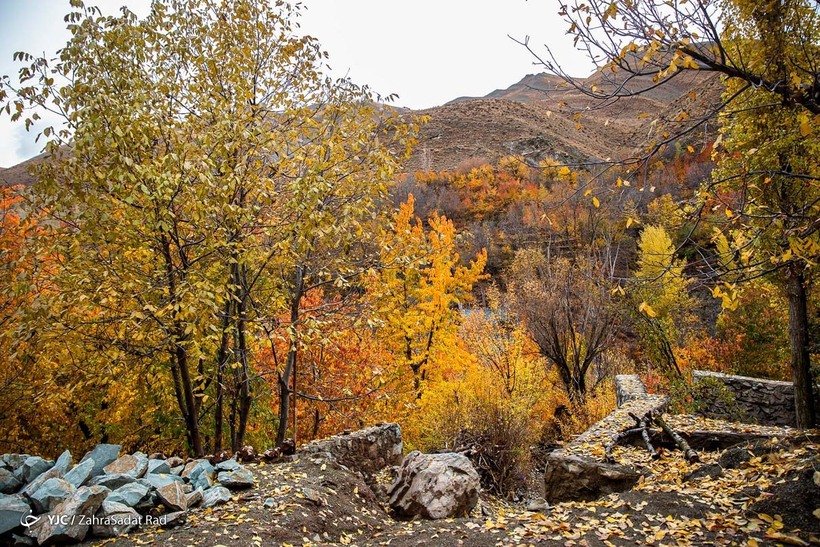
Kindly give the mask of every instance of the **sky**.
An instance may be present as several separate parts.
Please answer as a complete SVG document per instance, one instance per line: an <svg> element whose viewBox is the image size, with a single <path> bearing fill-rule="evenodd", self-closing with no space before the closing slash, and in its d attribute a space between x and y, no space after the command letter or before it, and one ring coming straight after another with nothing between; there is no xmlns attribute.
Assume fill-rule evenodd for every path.
<svg viewBox="0 0 820 547"><path fill-rule="evenodd" d="M301 32L315 36L330 56L329 64L335 76L348 76L358 84L367 84L381 95L398 94L395 105L416 109L440 105L461 96L483 96L498 88L507 88L528 74L543 71L531 54L508 36L520 39L530 35L533 47L548 43L572 75L584 76L592 70L583 55L572 48L572 39L565 34L566 26L557 14L558 0L302 0ZM11 59L15 51L53 55L70 37L62 17L69 11L69 0L0 0L0 74L15 75L18 67ZM39 153L43 146L34 142L37 131L26 132L21 124L11 124L5 116L0 121L0 167L10 167ZM105 13L114 13L124 4L140 16L148 12L151 0L86 0L86 5L99 5Z"/></svg>

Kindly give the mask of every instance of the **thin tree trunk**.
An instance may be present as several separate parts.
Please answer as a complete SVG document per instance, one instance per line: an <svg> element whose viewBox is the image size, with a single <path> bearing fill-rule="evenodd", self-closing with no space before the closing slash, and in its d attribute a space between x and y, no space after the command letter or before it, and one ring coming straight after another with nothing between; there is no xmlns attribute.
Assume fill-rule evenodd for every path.
<svg viewBox="0 0 820 547"><path fill-rule="evenodd" d="M247 273L245 268L237 265L237 283L240 288L240 298L237 304L237 321L236 325L237 333L238 351L240 362L240 376L238 415L238 424L235 451L239 450L244 444L252 400L250 393L250 375L247 350Z"/></svg>
<svg viewBox="0 0 820 547"><path fill-rule="evenodd" d="M788 271L787 292L789 311L789 331L791 350L791 358L793 382L795 391L795 411L797 427L803 429L814 427L815 417L812 380L810 372L810 362L807 299L804 274L802 270L802 265L792 264Z"/></svg>
<svg viewBox="0 0 820 547"><path fill-rule="evenodd" d="M291 377L295 372L298 350L297 325L298 321L304 280L303 276L304 272L301 266L296 267L294 288L291 300L290 321L290 334L289 347L285 369L279 379L279 393L280 397L279 412L279 423L276 440L276 445L281 445L286 437L289 418L291 387L290 389Z"/></svg>
<svg viewBox="0 0 820 547"><path fill-rule="evenodd" d="M223 448L224 414L224 371L228 358L228 352L230 340L229 328L232 304L230 295L225 304L224 314L222 320L222 332L219 350L217 356L216 387L216 397L214 421L214 453L220 452Z"/></svg>
<svg viewBox="0 0 820 547"><path fill-rule="evenodd" d="M173 353L176 363L176 371L178 375L181 392L176 392L183 397L179 402L181 407L191 450L198 457L204 455L196 408L196 404L190 372L187 352L183 344L186 340L184 325L179 321L175 319L173 323L172 335ZM171 301L177 304L177 293L176 276L169 241L163 234L161 240L163 256L165 262L166 274L168 278L168 287Z"/></svg>

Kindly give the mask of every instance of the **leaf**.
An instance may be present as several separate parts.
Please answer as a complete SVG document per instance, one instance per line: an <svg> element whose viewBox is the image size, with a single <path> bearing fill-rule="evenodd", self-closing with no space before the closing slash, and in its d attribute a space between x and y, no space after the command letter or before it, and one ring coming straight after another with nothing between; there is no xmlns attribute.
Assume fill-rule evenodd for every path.
<svg viewBox="0 0 820 547"><path fill-rule="evenodd" d="M593 196L592 201L593 204L595 208L599 208L600 206L600 202L598 198Z"/></svg>
<svg viewBox="0 0 820 547"><path fill-rule="evenodd" d="M799 130L800 130L800 134L802 137L806 137L810 135L813 131L813 129L811 125L808 121L801 123Z"/></svg>
<svg viewBox="0 0 820 547"><path fill-rule="evenodd" d="M653 318L657 317L657 312L644 300L639 306L639 312L643 313L649 317Z"/></svg>

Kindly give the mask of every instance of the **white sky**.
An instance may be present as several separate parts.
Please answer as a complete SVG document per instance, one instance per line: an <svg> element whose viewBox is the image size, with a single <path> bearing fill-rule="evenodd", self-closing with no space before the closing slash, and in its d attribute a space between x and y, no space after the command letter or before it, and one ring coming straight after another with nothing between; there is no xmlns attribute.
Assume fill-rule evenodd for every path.
<svg viewBox="0 0 820 547"><path fill-rule="evenodd" d="M301 0L304 7L300 30L316 37L330 56L329 63L337 76L349 75L355 82L368 85L382 95L398 93L397 105L417 109L440 105L460 96L483 96L498 88L506 88L530 73L542 72L527 51L507 37L531 36L533 45L548 43L574 75L585 76L591 70L583 55L572 49L572 38L565 35L566 26L557 15L558 0ZM36 55L53 54L69 39L63 17L69 10L68 0L0 0L0 74L15 75L17 68L11 59L14 51L26 51ZM0 167L9 167L39 153L43 146L34 143L35 130L28 134L20 124L12 125L4 115L0 120ZM146 14L151 0L86 0L86 5L100 5L106 13L113 13L124 3L138 14Z"/></svg>

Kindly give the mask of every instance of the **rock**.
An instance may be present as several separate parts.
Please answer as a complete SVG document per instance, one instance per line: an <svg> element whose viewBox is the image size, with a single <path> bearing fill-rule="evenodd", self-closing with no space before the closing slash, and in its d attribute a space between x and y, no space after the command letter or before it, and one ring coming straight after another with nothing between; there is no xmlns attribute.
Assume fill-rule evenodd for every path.
<svg viewBox="0 0 820 547"><path fill-rule="evenodd" d="M47 480L29 496L37 514L51 511L58 505L73 495L76 490L74 486L63 478L54 477Z"/></svg>
<svg viewBox="0 0 820 547"><path fill-rule="evenodd" d="M149 460L165 460L166 456L161 452L156 452L148 456Z"/></svg>
<svg viewBox="0 0 820 547"><path fill-rule="evenodd" d="M84 485L90 478L95 465L94 459L88 459L81 462L66 473L64 477L70 483L77 488Z"/></svg>
<svg viewBox="0 0 820 547"><path fill-rule="evenodd" d="M198 505L202 503L203 499L203 495L204 491L198 488L191 492L186 495L186 504L189 509Z"/></svg>
<svg viewBox="0 0 820 547"><path fill-rule="evenodd" d="M638 375L616 375L615 379L616 387L616 406L620 407L632 400L645 398L647 394L646 387L640 379Z"/></svg>
<svg viewBox="0 0 820 547"><path fill-rule="evenodd" d="M24 461L24 462L15 472L15 476L22 482L27 483L31 482L39 476L53 467L55 462L52 460L46 460L38 456L31 456Z"/></svg>
<svg viewBox="0 0 820 547"><path fill-rule="evenodd" d="M119 503L138 510L145 509L146 502L150 504L152 488L138 482L134 482L120 487L109 494L105 501L110 501L115 503Z"/></svg>
<svg viewBox="0 0 820 547"><path fill-rule="evenodd" d="M230 456L227 451L222 450L213 455L209 459L210 463L213 465L220 463L230 458Z"/></svg>
<svg viewBox="0 0 820 547"><path fill-rule="evenodd" d="M4 454L2 457L2 462L12 471L14 471L21 467L27 458L32 457L27 454Z"/></svg>
<svg viewBox="0 0 820 547"><path fill-rule="evenodd" d="M17 491L22 485L22 482L15 477L13 471L5 468L0 468L0 494L11 494Z"/></svg>
<svg viewBox="0 0 820 547"><path fill-rule="evenodd" d="M169 484L178 482L180 483L184 481L180 476L172 474L150 474L140 480L147 482L152 488L158 489Z"/></svg>
<svg viewBox="0 0 820 547"><path fill-rule="evenodd" d="M468 459L463 455L454 453L432 454L423 454L414 450L403 461L396 481L391 488L389 504L397 516L404 518L411 518L418 515L424 518L435 519L466 516L475 506L478 499L480 484L479 476Z"/></svg>
<svg viewBox="0 0 820 547"><path fill-rule="evenodd" d="M179 476L181 476L182 471L184 470L184 465L179 465L181 466L172 467L171 470L171 474Z"/></svg>
<svg viewBox="0 0 820 547"><path fill-rule="evenodd" d="M103 486L111 490L117 489L124 485L132 483L137 480L133 475L120 473L118 474L104 474L93 477L88 484L91 486Z"/></svg>
<svg viewBox="0 0 820 547"><path fill-rule="evenodd" d="M171 511L183 511L187 510L187 499L181 483L177 482L172 483L157 489L157 495L160 501L165 507Z"/></svg>
<svg viewBox="0 0 820 547"><path fill-rule="evenodd" d="M27 535L36 538L39 544L68 543L83 541L88 533L90 520L100 507L109 492L106 488L99 486L81 486L71 496L53 510L39 520L28 529Z"/></svg>
<svg viewBox="0 0 820 547"><path fill-rule="evenodd" d="M171 469L168 464L165 460L155 459L149 459L148 462L146 474L171 474Z"/></svg>
<svg viewBox="0 0 820 547"><path fill-rule="evenodd" d="M630 467L614 464L599 462L589 458L572 455L566 455L563 450L555 450L548 456L545 474L545 498L550 503L572 500L579 500L590 501L607 494L629 490L637 483L640 477L640 473Z"/></svg>
<svg viewBox="0 0 820 547"><path fill-rule="evenodd" d="M137 528L141 522L141 516L132 508L124 504L106 499L102 504L100 508L95 515L95 519L92 528L92 534L97 537L108 538L126 534Z"/></svg>
<svg viewBox="0 0 820 547"><path fill-rule="evenodd" d="M215 470L208 460L203 460L198 461L194 467L188 473L187 477L194 489L199 488L206 490L210 488L213 484L212 478L214 474Z"/></svg>
<svg viewBox="0 0 820 547"><path fill-rule="evenodd" d="M274 509L277 505L277 501L273 498L266 498L263 503L263 507L267 509Z"/></svg>
<svg viewBox="0 0 820 547"><path fill-rule="evenodd" d="M178 526L185 523L187 520L187 511L178 511L163 515L159 520L159 525L164 528L170 528Z"/></svg>
<svg viewBox="0 0 820 547"><path fill-rule="evenodd" d="M32 510L28 503L19 495L0 495L0 535L21 526L21 519L27 515L32 514Z"/></svg>
<svg viewBox="0 0 820 547"><path fill-rule="evenodd" d="M135 478L140 478L145 474L148 467L149 461L147 457L142 455L130 455L126 454L115 461L109 464L104 467L104 472L109 475L120 474L129 475Z"/></svg>
<svg viewBox="0 0 820 547"><path fill-rule="evenodd" d="M257 459L258 455L255 449L251 445L246 445L239 450L236 455L236 459L242 462L252 462Z"/></svg>
<svg viewBox="0 0 820 547"><path fill-rule="evenodd" d="M26 485L23 489L21 493L29 497L47 481L53 478L63 478L59 470L55 466L40 475L33 481Z"/></svg>
<svg viewBox="0 0 820 547"><path fill-rule="evenodd" d="M215 467L216 471L234 471L239 469L243 466L234 459L228 459L218 463Z"/></svg>
<svg viewBox="0 0 820 547"><path fill-rule="evenodd" d="M206 508L212 507L226 503L231 500L231 494L229 490L222 486L216 486L203 493L203 497L202 506Z"/></svg>
<svg viewBox="0 0 820 547"><path fill-rule="evenodd" d="M175 456L173 456L166 459L166 463L169 467L170 468L178 467L179 466L184 465L184 461L180 458Z"/></svg>
<svg viewBox="0 0 820 547"><path fill-rule="evenodd" d="M73 464L73 458L71 453L69 450L65 450L58 458L54 466L63 476L70 470Z"/></svg>
<svg viewBox="0 0 820 547"><path fill-rule="evenodd" d="M118 459L121 446L119 445L105 444L99 444L82 458L81 463L89 459L94 461L94 465L91 472L90 476L94 477L103 473L103 468Z"/></svg>
<svg viewBox="0 0 820 547"><path fill-rule="evenodd" d="M400 427L396 424L379 424L348 434L335 436L325 439L310 442L299 448L298 453L305 454L328 453L339 463L349 468L361 472L368 480L385 467L402 464L402 449L403 445ZM283 455L287 455L283 446Z"/></svg>
<svg viewBox="0 0 820 547"><path fill-rule="evenodd" d="M234 471L223 471L218 474L217 480L221 485L231 489L240 489L252 487L254 485L255 481L253 474L245 468L241 468Z"/></svg>
<svg viewBox="0 0 820 547"><path fill-rule="evenodd" d="M526 510L532 512L539 512L543 513L549 510L549 505L544 498L538 497L529 501L526 507Z"/></svg>

